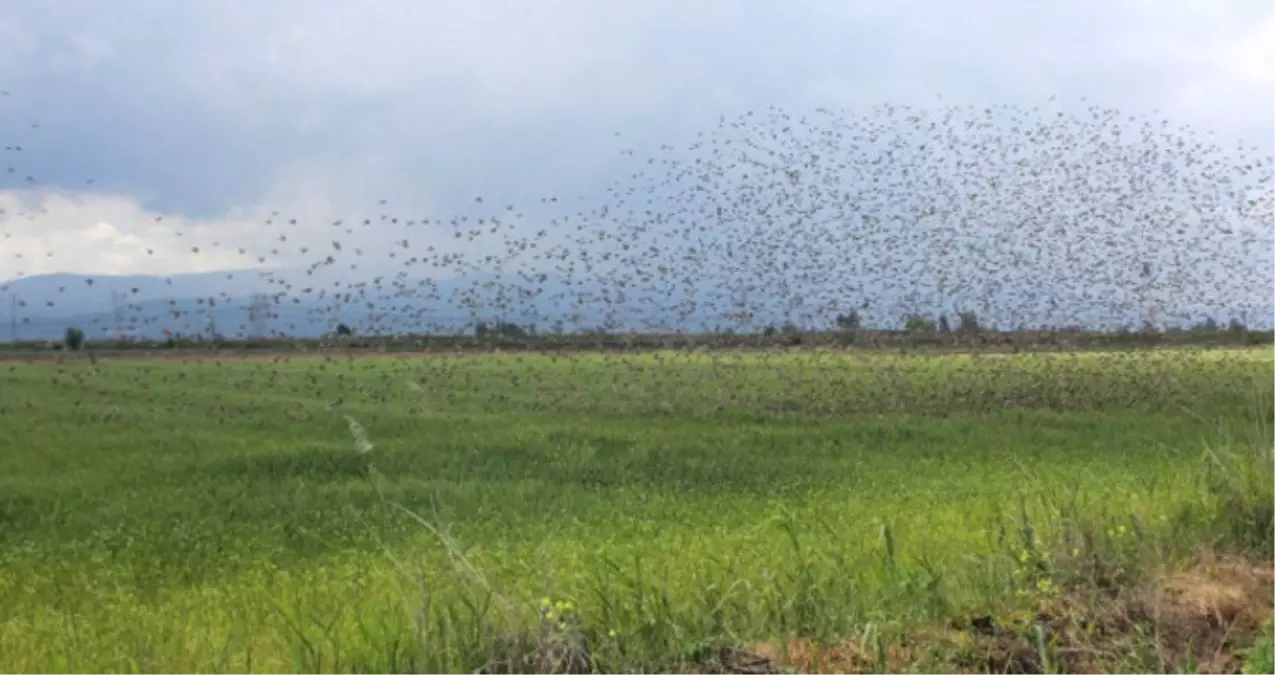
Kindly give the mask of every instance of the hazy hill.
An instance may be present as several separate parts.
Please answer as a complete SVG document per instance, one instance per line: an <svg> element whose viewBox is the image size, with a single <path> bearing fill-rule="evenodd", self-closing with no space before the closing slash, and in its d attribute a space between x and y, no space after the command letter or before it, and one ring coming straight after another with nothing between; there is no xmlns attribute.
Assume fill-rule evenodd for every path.
<svg viewBox="0 0 1275 675"><path fill-rule="evenodd" d="M398 279L335 284L330 280L298 270L242 271L174 275L169 277L60 274L31 276L0 283L0 340L12 339L15 310L18 339L59 339L69 325L83 328L90 338L120 333L162 338L165 330L188 334L214 330L229 336L254 334L261 331L311 337L331 330L342 322L363 333L471 331L474 322L504 320L524 325L533 324L540 330L593 328L609 324L612 330L639 330L652 325L697 331L723 323L720 313L730 310L705 290L659 298L649 292L607 293L601 288L582 288L554 278L528 280L510 276L502 280L491 274L438 279ZM264 318L253 322L250 308L256 293L271 296Z"/></svg>
<svg viewBox="0 0 1275 675"><path fill-rule="evenodd" d="M677 330L698 332L722 327L747 331L791 321L807 327L830 326L836 314L856 304L865 325L883 327L901 326L903 307L896 289L884 283L862 284L859 298L822 298L795 309L779 289L758 287L743 295L705 283L699 288L622 286L602 277L576 285L557 277L520 278L516 275L473 274L442 279L373 277L362 281L339 277L339 270L245 270L158 276L116 276L65 274L36 275L0 283L0 340L60 339L69 325L84 329L91 339L121 333L157 339L172 333L205 334L211 329L228 336L281 333L303 337L317 336L343 323L362 333L447 333L472 330L474 322L504 320L550 332L560 325L566 331L604 327L612 331ZM1048 325L1048 318L1018 309L1013 295L1003 293L977 309L984 326ZM1273 324L1270 309L1239 317L1220 308L1181 306L1166 311L1168 321L1182 326L1211 316L1221 324L1236 317L1259 329ZM1089 327L1140 326L1143 318L1136 310L1113 317L1079 309L1069 313L1069 324ZM270 301L264 312L249 311L255 294L269 294ZM740 310L743 301L754 317L744 324L727 315Z"/></svg>

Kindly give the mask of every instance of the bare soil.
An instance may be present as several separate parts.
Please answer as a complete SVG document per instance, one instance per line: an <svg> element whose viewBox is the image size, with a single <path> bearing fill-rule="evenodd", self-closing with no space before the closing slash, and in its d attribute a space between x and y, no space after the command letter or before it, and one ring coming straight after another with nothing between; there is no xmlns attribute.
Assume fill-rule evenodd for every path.
<svg viewBox="0 0 1275 675"><path fill-rule="evenodd" d="M1143 586L1100 593L1081 588L1044 603L1036 613L1011 620L980 616L944 629L914 632L889 640L880 652L857 641L823 647L793 636L785 643L754 644L728 652L727 664L715 659L694 669L698 672L725 672L739 669L735 662L746 663L750 672L879 672L882 657L887 672L907 672L921 662L932 669L953 672L1043 673L1048 671L1078 673L1120 672L1152 668L1159 672L1240 673L1246 650L1264 622L1275 614L1275 565L1270 561L1255 561L1204 554L1188 570L1166 575ZM1048 645L1043 655L1038 645Z"/></svg>

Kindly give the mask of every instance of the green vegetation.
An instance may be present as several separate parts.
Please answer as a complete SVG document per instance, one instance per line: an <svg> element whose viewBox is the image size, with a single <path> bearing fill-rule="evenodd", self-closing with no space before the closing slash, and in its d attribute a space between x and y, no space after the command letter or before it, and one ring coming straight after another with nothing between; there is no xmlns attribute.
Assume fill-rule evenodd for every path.
<svg viewBox="0 0 1275 675"><path fill-rule="evenodd" d="M164 340L126 338L83 341L83 349L102 356L146 353L171 354L222 353L243 354L332 352L339 349L355 353L451 351L539 351L543 352L688 350L693 349L769 349L800 346L809 348L854 346L858 348L942 351L1033 351L1121 350L1151 348L1209 348L1265 346L1275 344L1275 331L1250 329L1235 321L1224 332L1207 323L1190 329L1093 331L1076 328L1000 331L980 328L975 313L961 312L958 324L948 333L939 331L933 318L912 315L902 330L868 329L860 326L857 312L835 316L836 330L807 330L791 322L753 332L720 331L695 333L627 333L593 329L565 332L539 332L533 324L525 327L505 322L475 324L475 334L401 334L357 336L351 327L341 323L330 337L320 338L271 337L229 337L221 335L175 335ZM45 340L0 343L0 357L57 357Z"/></svg>
<svg viewBox="0 0 1275 675"><path fill-rule="evenodd" d="M84 344L85 336L82 330L70 326L66 331L63 342L65 348L74 351L80 350Z"/></svg>
<svg viewBox="0 0 1275 675"><path fill-rule="evenodd" d="M62 362L0 365L0 671L363 671L759 669L784 660L802 668L1015 670L1189 668L1222 654L1240 660L1257 630L1243 613L1217 643L1176 640L1172 626L1145 618L1154 631L1087 651L1071 647L1100 633L1106 606L1134 607L1133 590L1200 569L1201 554L1268 567L1272 543L1273 353L1261 350L908 356L836 351L381 357L124 360L66 359ZM1163 583L1164 598L1181 598L1185 582Z"/></svg>

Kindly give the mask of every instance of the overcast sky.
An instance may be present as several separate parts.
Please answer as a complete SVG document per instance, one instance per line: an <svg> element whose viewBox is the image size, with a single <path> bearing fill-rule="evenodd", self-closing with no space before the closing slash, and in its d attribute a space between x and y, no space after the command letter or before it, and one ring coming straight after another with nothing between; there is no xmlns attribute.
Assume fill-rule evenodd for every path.
<svg viewBox="0 0 1275 675"><path fill-rule="evenodd" d="M619 150L686 140L724 115L765 108L863 107L883 103L1038 104L1049 98L1090 102L1195 125L1270 151L1275 120L1275 13L1269 1L1164 0L762 2L625 0L442 2L412 0L304 1L153 0L71 1L16 0L0 5L0 131L11 174L1 174L0 278L44 272L171 273L247 266L257 261L232 249L268 250L275 235L259 224L274 209L297 219L293 240L326 243L333 218L360 218L386 208L405 217L444 217L473 206L475 196L534 212L541 196L598 195L623 169ZM442 242L450 233L441 231L413 243Z"/></svg>

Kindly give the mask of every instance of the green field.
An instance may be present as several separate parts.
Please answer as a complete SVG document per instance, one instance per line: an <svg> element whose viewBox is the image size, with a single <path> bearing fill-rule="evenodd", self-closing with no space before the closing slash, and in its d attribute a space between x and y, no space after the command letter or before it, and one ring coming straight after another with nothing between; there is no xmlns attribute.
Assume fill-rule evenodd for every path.
<svg viewBox="0 0 1275 675"><path fill-rule="evenodd" d="M1184 562L1201 546L1240 553L1269 545L1270 531L1254 532L1239 504L1269 504L1274 358L1268 349L976 356L822 352L535 356L234 359L0 364L0 671L325 671L474 670L510 654L587 651L598 670L677 669L722 645L781 644L792 634L820 645L852 641L880 657L911 628L1034 607L1089 573L1133 582L1145 569Z"/></svg>

